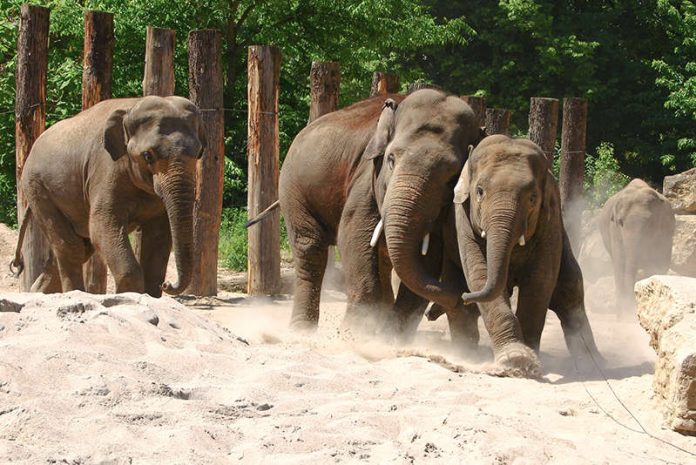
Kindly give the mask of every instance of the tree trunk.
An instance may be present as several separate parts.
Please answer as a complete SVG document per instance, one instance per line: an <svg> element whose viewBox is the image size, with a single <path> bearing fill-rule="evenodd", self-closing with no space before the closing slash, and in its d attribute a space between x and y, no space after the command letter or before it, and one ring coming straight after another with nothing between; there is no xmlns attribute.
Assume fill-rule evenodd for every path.
<svg viewBox="0 0 696 465"><path fill-rule="evenodd" d="M21 224L27 208L26 201L19 186L24 165L34 142L45 129L46 115L46 88L48 53L49 9L25 4L21 8L21 16L19 33L16 78L16 104L15 108L16 124L16 176L18 192L17 203L18 223ZM21 291L29 291L33 283L42 272L50 253L50 246L35 221L31 221L27 229L23 243L22 252L25 267L20 282Z"/></svg>
<svg viewBox="0 0 696 465"><path fill-rule="evenodd" d="M174 95L175 87L174 67L175 37L175 31L170 29L164 29L148 26L146 36L145 66L143 82L143 95L148 96L148 95L169 96Z"/></svg>
<svg viewBox="0 0 696 465"><path fill-rule="evenodd" d="M399 75L380 72L374 72L371 89L371 96L384 95L398 92L400 87L400 80Z"/></svg>
<svg viewBox="0 0 696 465"><path fill-rule="evenodd" d="M487 135L500 134L509 136L509 130L511 115L510 110L495 108L486 109L486 119L485 123Z"/></svg>
<svg viewBox="0 0 696 465"><path fill-rule="evenodd" d="M248 177L248 217L254 217L278 199L279 153L278 100L281 55L277 48L266 46L250 46L248 57ZM248 230L248 291L249 295L272 294L278 292L280 285L280 237L279 212L277 208L264 223Z"/></svg>
<svg viewBox="0 0 696 465"><path fill-rule="evenodd" d="M98 11L86 11L84 15L84 39L82 89L82 110L86 110L100 101L111 98L111 91L114 39L114 23L112 14ZM106 293L107 279L107 267L102 257L96 251L83 266L83 271L85 290L90 293L101 294Z"/></svg>
<svg viewBox="0 0 696 465"><path fill-rule="evenodd" d="M529 127L529 139L539 145L549 160L553 162L555 151L555 146L557 135L558 116L559 104L558 99L538 97L532 97L530 103L530 109L528 121Z"/></svg>
<svg viewBox="0 0 696 465"><path fill-rule="evenodd" d="M480 127L485 127L486 121L486 105L485 98L481 97L473 96L461 96L462 99L471 107L475 114Z"/></svg>
<svg viewBox="0 0 696 465"><path fill-rule="evenodd" d="M340 68L338 62L313 62L311 66L310 77L310 102L309 123L323 115L337 110L338 106L340 79Z"/></svg>
<svg viewBox="0 0 696 465"><path fill-rule="evenodd" d="M219 234L221 219L224 172L224 122L221 32L214 30L191 31L189 38L189 89L191 101L198 106L201 112L201 120L207 141L206 151L198 163L194 212L194 271L189 291L195 295L208 296L217 295L217 267Z"/></svg>
<svg viewBox="0 0 696 465"><path fill-rule="evenodd" d="M577 253L579 245L582 213L584 206L583 192L584 176L584 163L586 143L587 100L580 98L564 98L561 155L560 178L560 191L564 222L573 251Z"/></svg>

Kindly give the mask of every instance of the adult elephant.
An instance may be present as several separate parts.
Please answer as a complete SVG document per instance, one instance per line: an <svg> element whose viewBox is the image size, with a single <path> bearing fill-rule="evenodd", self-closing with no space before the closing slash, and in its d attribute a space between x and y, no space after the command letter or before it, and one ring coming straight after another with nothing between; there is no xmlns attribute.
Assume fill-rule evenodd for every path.
<svg viewBox="0 0 696 465"><path fill-rule="evenodd" d="M464 311L435 307L428 312L429 319L435 319L446 310L451 322L453 342L458 345L474 345L478 343L477 319L479 310L492 342L496 363L519 374L535 376L541 372L537 354L548 308L559 316L568 348L574 356L599 355L585 311L582 275L571 249L562 221L558 186L550 171L550 162L539 147L528 139L513 139L499 134L486 138L474 149L464 167L454 192L453 227L446 228L447 257L454 257L453 248L458 250L459 260L446 266L442 276L445 282L457 283L462 269L466 281L462 298L465 304ZM512 311L510 299L514 286L519 290L516 312ZM453 230L457 240L451 238Z"/></svg>
<svg viewBox="0 0 696 465"><path fill-rule="evenodd" d="M630 311L636 305L633 290L639 269L647 276L666 273L669 268L671 261L673 238L675 227L675 218L671 205L668 200L640 179L633 179L626 187L607 200L601 211L597 220L604 245L611 256L617 299L616 305L619 313Z"/></svg>
<svg viewBox="0 0 696 465"><path fill-rule="evenodd" d="M29 220L37 222L50 243L52 258L32 287L32 291L45 292L56 286L64 292L84 289L82 266L95 249L104 258L115 280L117 292L144 292L160 297L162 290L170 294L179 294L189 285L192 274L193 210L196 163L203 153L205 144L198 108L186 98L149 96L142 98L116 99L101 102L75 116L53 125L36 140L25 165L20 183L29 208L22 225L14 266L22 269L20 253L23 233ZM172 245L175 251L178 279L176 283L163 282ZM142 229L141 263L137 260L127 235L137 227Z"/></svg>
<svg viewBox="0 0 696 465"><path fill-rule="evenodd" d="M390 279L391 265L402 280L397 298L407 313L422 311L429 299L449 308L457 306L461 299L456 287L438 282L442 256L441 224L443 211L451 204L453 185L466 159L469 145L478 143L480 131L472 109L459 98L434 89L423 89L406 96L375 97L321 117L302 130L292 143L280 174L280 206L287 225L296 273L294 304L291 326L312 329L318 325L320 292L329 245L338 244L344 267L348 304L346 318L349 323L380 306L386 306L393 301Z"/></svg>

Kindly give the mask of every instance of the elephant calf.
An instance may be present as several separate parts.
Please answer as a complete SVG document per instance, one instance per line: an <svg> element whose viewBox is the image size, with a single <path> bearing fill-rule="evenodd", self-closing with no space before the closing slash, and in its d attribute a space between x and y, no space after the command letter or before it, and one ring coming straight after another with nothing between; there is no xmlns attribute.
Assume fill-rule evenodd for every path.
<svg viewBox="0 0 696 465"><path fill-rule="evenodd" d="M461 282L462 269L468 290L462 297L467 309L447 309L454 344L478 344L476 303L492 341L496 363L524 375L539 375L540 367L537 354L548 308L559 316L568 348L574 356L585 356L588 350L599 356L585 311L582 275L571 249L562 221L558 186L550 170L550 162L539 147L528 139L513 139L499 134L486 138L473 150L462 171L454 192L455 241L444 239L448 247L458 247L459 255L458 270L449 264L442 275L444 281ZM519 293L516 312L512 312L510 298L513 287L518 287ZM429 319L435 319L442 310L436 306L428 312Z"/></svg>
<svg viewBox="0 0 696 465"><path fill-rule="evenodd" d="M611 257L617 298L616 304L618 313L632 311L635 304L635 297L633 291L639 268L647 275L666 273L670 266L675 225L675 218L671 205L667 199L640 179L633 179L626 187L606 201L598 218L598 223L603 242Z"/></svg>
<svg viewBox="0 0 696 465"><path fill-rule="evenodd" d="M115 280L117 292L135 291L160 296L162 290L171 294L181 293L188 285L192 275L193 209L196 163L203 153L205 144L198 108L186 98L149 96L142 98L116 99L101 102L73 117L55 124L41 135L33 146L21 176L20 187L28 203L28 210L22 225L14 266L22 269L21 253L22 237L29 220L39 225L51 246L51 259L30 290L38 292L84 290L82 266L95 250L104 258ZM175 251L178 276L177 283L163 283L172 243ZM130 244L128 234L137 227L142 230L142 245L138 261Z"/></svg>

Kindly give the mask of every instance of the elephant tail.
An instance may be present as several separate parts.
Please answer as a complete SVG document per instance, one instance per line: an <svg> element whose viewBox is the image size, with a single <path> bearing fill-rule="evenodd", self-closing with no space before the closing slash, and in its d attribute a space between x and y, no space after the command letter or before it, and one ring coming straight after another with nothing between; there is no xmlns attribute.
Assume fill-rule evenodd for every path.
<svg viewBox="0 0 696 465"><path fill-rule="evenodd" d="M246 229L261 221L267 216L274 210L280 206L280 200L278 200L273 203L257 216L246 223Z"/></svg>
<svg viewBox="0 0 696 465"><path fill-rule="evenodd" d="M31 221L32 213L31 209L27 209L24 216L20 227L18 240L14 260L9 264L9 268L11 273L14 277L18 277L22 273L24 269L24 263L23 258L21 252L23 242L27 227L30 221Z"/></svg>

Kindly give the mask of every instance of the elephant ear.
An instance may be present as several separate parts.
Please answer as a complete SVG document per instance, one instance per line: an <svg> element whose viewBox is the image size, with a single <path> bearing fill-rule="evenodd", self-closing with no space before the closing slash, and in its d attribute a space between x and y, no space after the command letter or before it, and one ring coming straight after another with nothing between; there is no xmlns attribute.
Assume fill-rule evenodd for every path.
<svg viewBox="0 0 696 465"><path fill-rule="evenodd" d="M387 146L390 141L393 134L396 108L398 104L395 100L390 98L385 100L382 111L379 118L375 132L369 142L363 154L363 159L371 160L383 156Z"/></svg>
<svg viewBox="0 0 696 465"><path fill-rule="evenodd" d="M467 160L460 174L459 180L455 186L454 191L454 197L453 202L456 204L462 204L469 199L470 183L471 176L470 169L470 162L471 161ZM470 146L469 155L474 147Z"/></svg>
<svg viewBox="0 0 696 465"><path fill-rule="evenodd" d="M107 120L104 131L104 147L111 156L114 162L127 153L127 143L128 137L124 121L127 111L122 109L117 110L113 111Z"/></svg>

